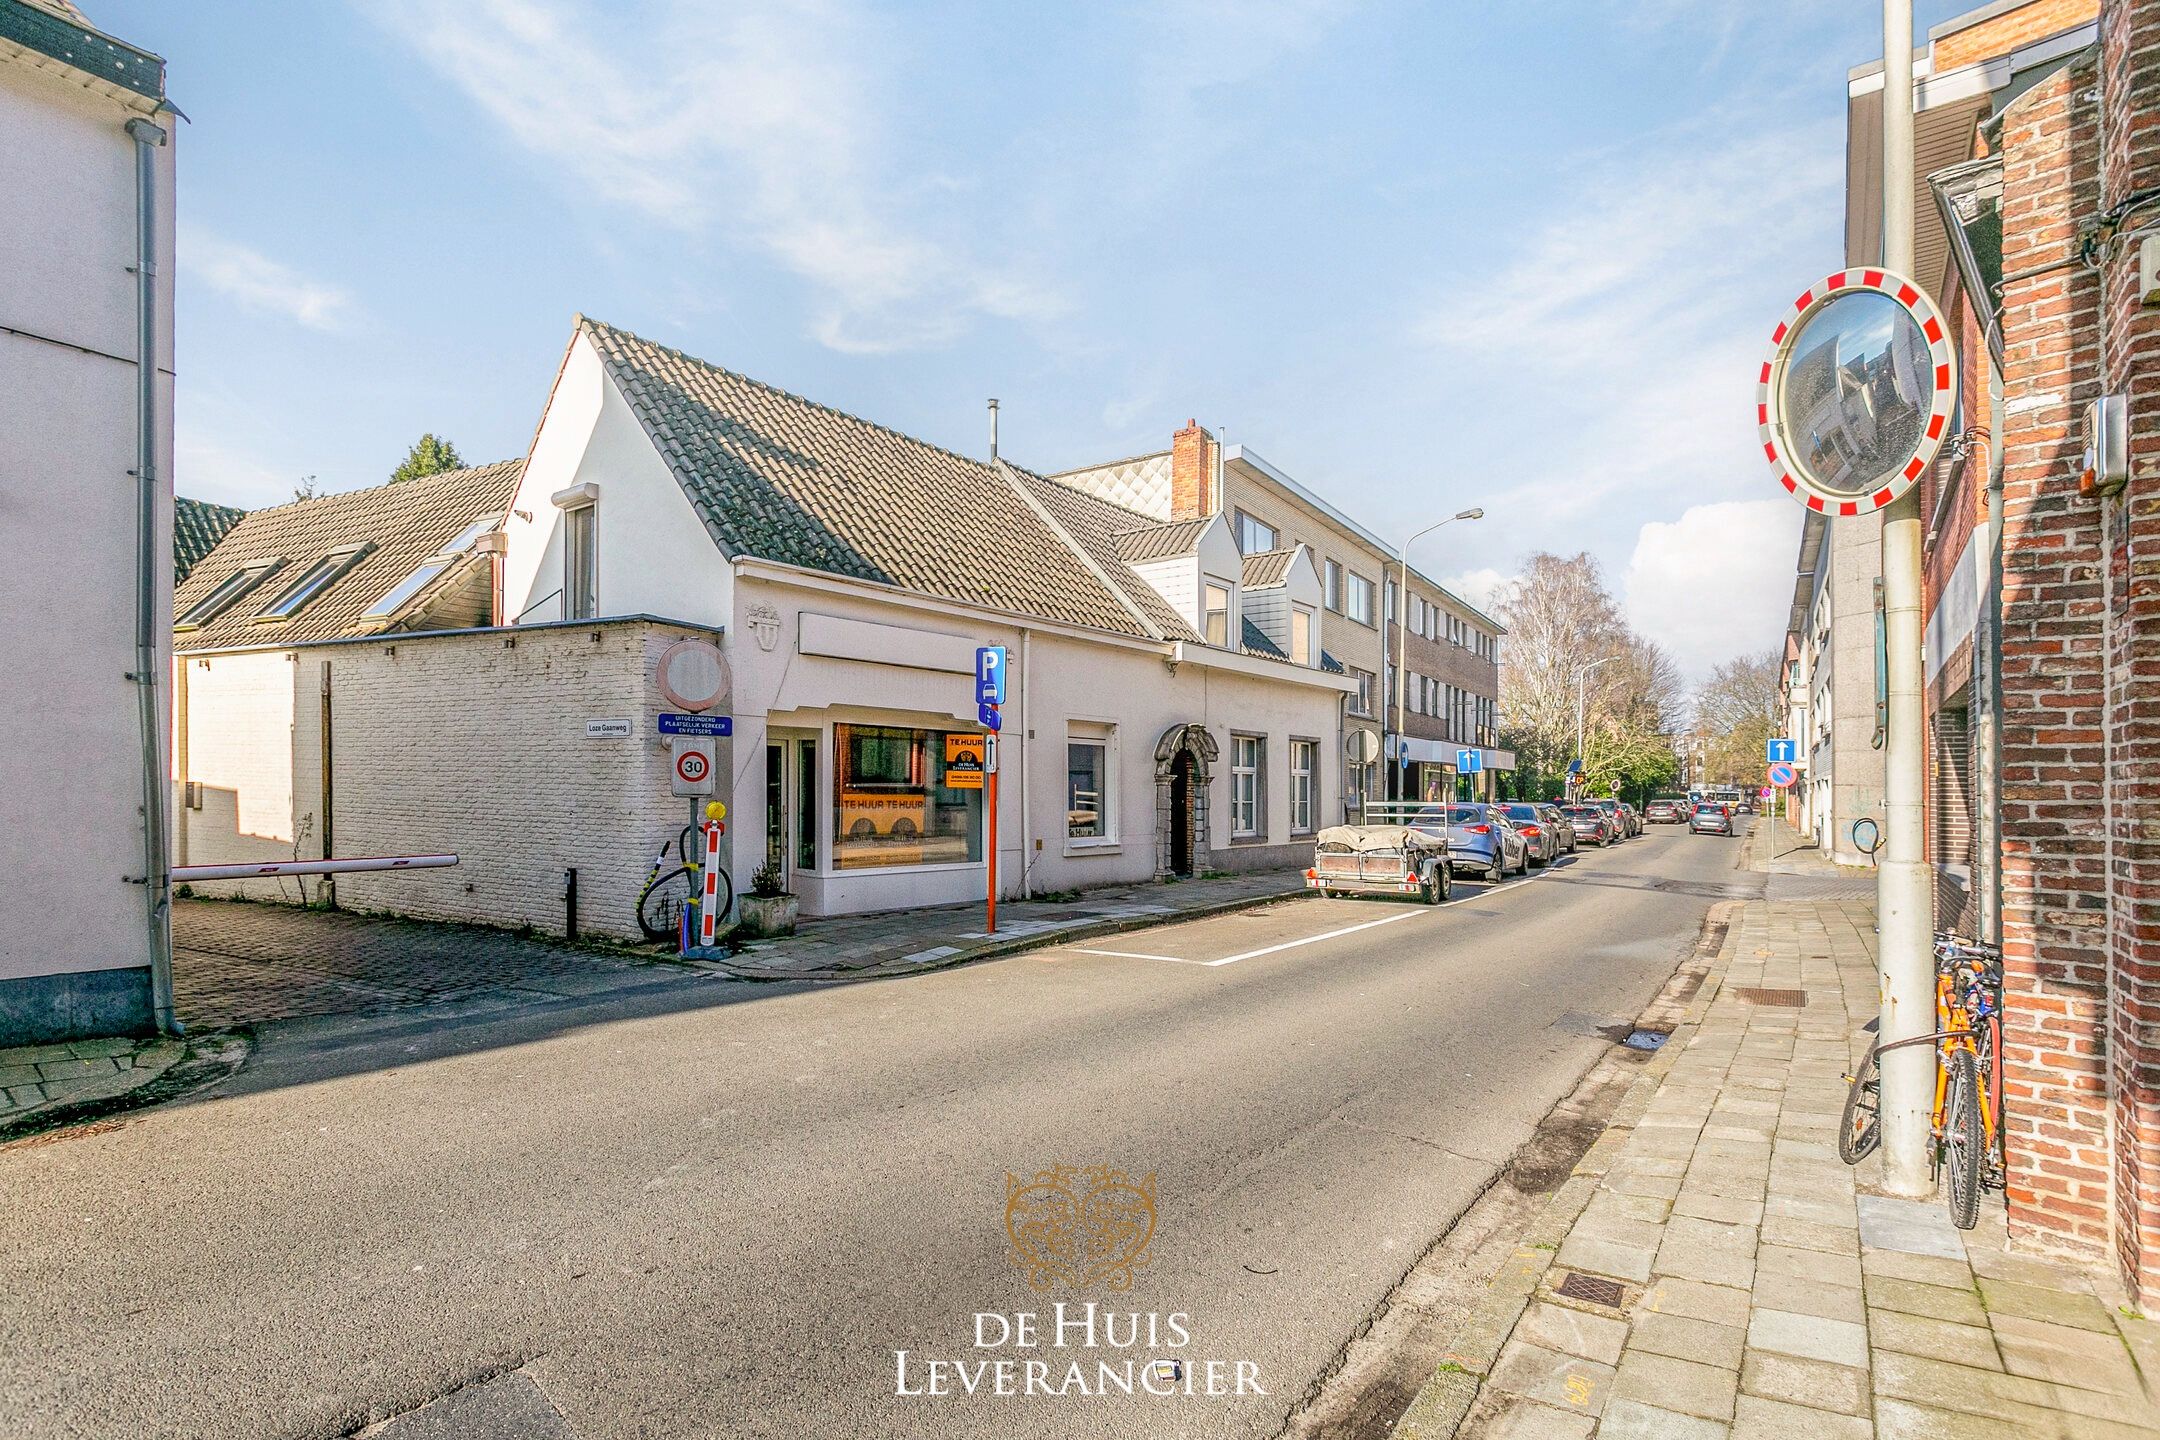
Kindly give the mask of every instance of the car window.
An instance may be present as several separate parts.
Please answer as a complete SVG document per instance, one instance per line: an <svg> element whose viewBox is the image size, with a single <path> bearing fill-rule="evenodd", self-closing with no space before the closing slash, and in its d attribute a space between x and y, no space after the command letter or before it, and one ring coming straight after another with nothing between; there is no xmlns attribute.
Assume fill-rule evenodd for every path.
<svg viewBox="0 0 2160 1440"><path fill-rule="evenodd" d="M1466 824L1477 823L1485 818L1480 810L1473 806L1459 806L1449 808L1448 817L1450 824Z"/></svg>

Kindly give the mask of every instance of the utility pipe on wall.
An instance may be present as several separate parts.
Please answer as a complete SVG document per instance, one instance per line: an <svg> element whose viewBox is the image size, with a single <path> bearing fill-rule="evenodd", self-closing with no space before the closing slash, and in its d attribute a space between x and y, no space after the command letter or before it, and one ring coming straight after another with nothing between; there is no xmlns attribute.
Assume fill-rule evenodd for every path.
<svg viewBox="0 0 2160 1440"><path fill-rule="evenodd" d="M139 116L123 127L134 143L137 197L136 300L138 323L136 429L137 548L135 665L143 782L144 874L147 941L154 1021L160 1032L175 1033L170 964L170 882L166 827L168 806L164 735L159 713L158 674L160 663L158 599L159 577L169 560L159 543L160 489L156 466L157 302L156 151L166 143L166 130Z"/></svg>
<svg viewBox="0 0 2160 1440"><path fill-rule="evenodd" d="M1878 869L1878 897L1882 1131L1885 1186L1895 1195L1924 1196L1934 1189L1928 1161L1935 1055L1927 1045L1889 1046L1934 1031L1932 932L1933 876L1924 854L1925 734L1923 651L1923 523L1916 486L1883 510L1882 562L1887 683L1883 858ZM1910 0L1884 0L1883 207L1883 264L1894 272L1909 276L1913 265L1913 37Z"/></svg>

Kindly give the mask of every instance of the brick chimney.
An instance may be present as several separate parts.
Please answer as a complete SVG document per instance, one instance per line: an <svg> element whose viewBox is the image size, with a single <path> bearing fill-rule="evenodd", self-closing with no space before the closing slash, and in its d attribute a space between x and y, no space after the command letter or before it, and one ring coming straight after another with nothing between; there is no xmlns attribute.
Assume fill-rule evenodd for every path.
<svg viewBox="0 0 2160 1440"><path fill-rule="evenodd" d="M1189 419L1187 426L1174 433L1172 450L1171 519L1180 521L1205 517L1215 512L1217 498L1214 483L1218 444L1213 436L1193 419Z"/></svg>

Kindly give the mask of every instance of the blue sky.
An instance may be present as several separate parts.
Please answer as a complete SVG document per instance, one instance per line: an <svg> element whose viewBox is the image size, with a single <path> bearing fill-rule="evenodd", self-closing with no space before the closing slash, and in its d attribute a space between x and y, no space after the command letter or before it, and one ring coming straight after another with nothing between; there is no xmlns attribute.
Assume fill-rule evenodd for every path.
<svg viewBox="0 0 2160 1440"><path fill-rule="evenodd" d="M1193 415L1391 535L1474 503L1488 519L1440 532L1415 559L1477 598L1535 548L1593 550L1636 622L1698 674L1731 652L1777 644L1800 511L1773 484L1753 444L1751 373L1790 295L1840 262L1843 76L1880 50L1875 7L1857 0L1312 4L1203 0L1032 6L673 0L381 0L293 5L83 0L99 26L164 55L181 109L179 490L243 506L283 501L304 474L331 490L379 482L423 429L448 435L472 463L522 454L578 310L930 440L981 454L985 396L1000 396L1006 453L1034 469L1058 469L1158 448ZM1961 8L1923 1L1921 30Z"/></svg>

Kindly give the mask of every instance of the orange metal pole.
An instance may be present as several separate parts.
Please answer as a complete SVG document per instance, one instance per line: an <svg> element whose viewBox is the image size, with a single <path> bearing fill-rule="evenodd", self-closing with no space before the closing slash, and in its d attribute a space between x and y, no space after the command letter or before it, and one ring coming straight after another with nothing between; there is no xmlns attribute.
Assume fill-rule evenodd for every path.
<svg viewBox="0 0 2160 1440"><path fill-rule="evenodd" d="M993 770L985 777L986 791L988 844L986 897L987 913L986 933L994 933L996 928L996 911L998 880L998 772Z"/></svg>

